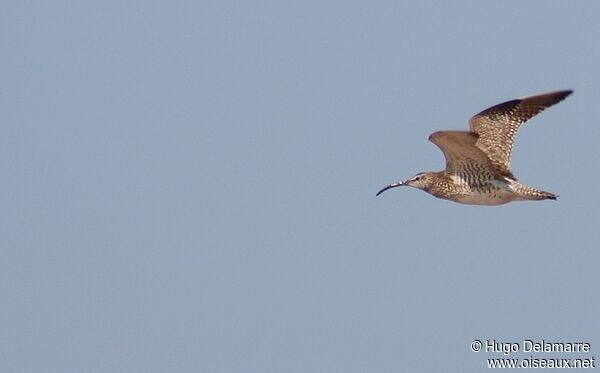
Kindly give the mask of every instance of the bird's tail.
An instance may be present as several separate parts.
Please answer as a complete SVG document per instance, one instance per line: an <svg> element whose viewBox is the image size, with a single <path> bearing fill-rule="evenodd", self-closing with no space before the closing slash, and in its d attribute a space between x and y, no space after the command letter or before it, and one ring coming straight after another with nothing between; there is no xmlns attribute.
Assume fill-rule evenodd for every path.
<svg viewBox="0 0 600 373"><path fill-rule="evenodd" d="M544 199L556 200L559 196L555 194L537 189L526 185L521 184L513 180L510 184L511 188L518 194L521 195L519 199L526 200L546 200Z"/></svg>

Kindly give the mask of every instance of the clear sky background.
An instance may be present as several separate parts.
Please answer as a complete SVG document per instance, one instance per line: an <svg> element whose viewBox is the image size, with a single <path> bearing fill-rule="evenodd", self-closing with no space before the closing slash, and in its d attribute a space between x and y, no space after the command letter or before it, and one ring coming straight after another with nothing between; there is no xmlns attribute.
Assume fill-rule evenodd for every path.
<svg viewBox="0 0 600 373"><path fill-rule="evenodd" d="M0 126L0 246L0 371L15 372L485 372L485 358L503 355L469 350L473 339L520 342L524 339L591 342L591 354L550 357L600 357L599 244L600 198L598 168L600 57L600 3L557 1L218 1L4 1L0 15ZM465 206L441 200L414 189L395 189L375 198L375 193L388 183L444 167L443 154L426 138L437 129L466 130L470 116L502 101L555 89L575 89L574 95L527 123L517 140L512 169L522 182L560 195L559 201L521 202L498 207Z"/></svg>

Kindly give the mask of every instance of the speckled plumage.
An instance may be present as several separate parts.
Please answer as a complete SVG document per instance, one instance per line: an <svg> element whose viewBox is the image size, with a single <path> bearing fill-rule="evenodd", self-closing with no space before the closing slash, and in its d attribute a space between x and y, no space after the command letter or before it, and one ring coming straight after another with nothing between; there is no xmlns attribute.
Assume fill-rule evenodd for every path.
<svg viewBox="0 0 600 373"><path fill-rule="evenodd" d="M472 117L470 121L470 131L437 131L428 138L441 149L446 159L446 167L445 171L420 173L409 180L388 185L376 194L378 195L387 190L399 186L411 186L425 191L439 198L446 199L465 204L486 205L501 205L512 201L554 199L558 196L519 183L511 171L510 164L514 141L520 126L545 109L561 101L571 94L571 90L565 90L522 98L505 102L487 109Z"/></svg>

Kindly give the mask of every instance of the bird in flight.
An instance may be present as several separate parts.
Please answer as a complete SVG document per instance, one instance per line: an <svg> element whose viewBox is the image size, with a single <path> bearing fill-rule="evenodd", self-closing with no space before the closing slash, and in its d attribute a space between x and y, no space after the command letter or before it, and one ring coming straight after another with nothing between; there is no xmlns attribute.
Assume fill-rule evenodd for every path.
<svg viewBox="0 0 600 373"><path fill-rule="evenodd" d="M438 198L445 199L464 204L481 205L500 205L513 201L557 199L557 195L519 183L509 168L514 141L520 127L527 121L547 108L558 103L571 94L573 90L564 90L511 100L491 107L470 118L470 131L438 131L430 135L429 140L438 146L444 154L446 161L446 169L438 172L421 172L408 180L390 184L378 192L377 196L389 189L401 186L408 186L420 189Z"/></svg>

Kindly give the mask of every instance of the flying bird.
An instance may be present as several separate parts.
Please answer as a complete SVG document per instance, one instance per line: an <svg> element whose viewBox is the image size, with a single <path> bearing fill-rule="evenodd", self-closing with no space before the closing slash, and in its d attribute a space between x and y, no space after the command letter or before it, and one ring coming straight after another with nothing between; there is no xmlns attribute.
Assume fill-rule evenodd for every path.
<svg viewBox="0 0 600 373"><path fill-rule="evenodd" d="M420 189L440 199L445 199L464 204L479 205L500 205L514 201L557 199L558 195L540 190L520 183L510 170L510 163L514 141L520 127L527 121L547 108L558 103L571 94L573 90L564 90L511 100L491 107L470 118L470 131L438 131L430 135L429 140L440 148L446 158L446 169L438 172L420 172L408 180L390 184L378 192L377 196L389 189L401 186L408 186Z"/></svg>

